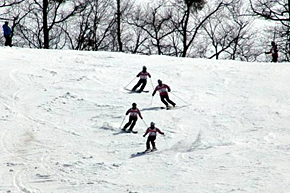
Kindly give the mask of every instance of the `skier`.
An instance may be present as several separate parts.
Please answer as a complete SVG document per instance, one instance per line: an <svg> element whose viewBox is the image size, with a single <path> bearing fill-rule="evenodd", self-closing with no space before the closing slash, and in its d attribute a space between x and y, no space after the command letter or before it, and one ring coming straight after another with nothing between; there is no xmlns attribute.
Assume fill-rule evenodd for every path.
<svg viewBox="0 0 290 193"><path fill-rule="evenodd" d="M174 108L176 104L172 101L169 99L168 92L172 91L171 90L169 86L165 84L164 85L160 79L158 81L158 86L156 86L155 90L153 92L152 96L154 96L157 90L158 92L159 90L161 100L166 106L167 110L169 108L168 103L170 103Z"/></svg>
<svg viewBox="0 0 290 193"><path fill-rule="evenodd" d="M126 131L126 128L129 127L128 132L133 132L133 129L137 121L138 117L139 116L142 120L143 118L140 112L141 111L137 108L137 104L135 103L133 103L131 108L126 112L126 115L130 114L128 123L126 123L122 130L125 131Z"/></svg>
<svg viewBox="0 0 290 193"><path fill-rule="evenodd" d="M143 70L139 73L138 73L137 77L141 77L140 78L138 82L132 89L132 91L135 91L141 84L140 90L139 88L138 92L142 92L145 87L147 83L147 75L150 79L151 77L151 76L147 71L147 70L146 66L143 66Z"/></svg>
<svg viewBox="0 0 290 193"><path fill-rule="evenodd" d="M272 62L276 62L275 63L278 61L278 50L277 45L273 40L271 43L272 46L269 52L265 52L265 54L272 54Z"/></svg>
<svg viewBox="0 0 290 193"><path fill-rule="evenodd" d="M151 122L150 125L149 129L148 127L144 135L142 136L145 137L149 132L149 135L146 142L146 148L145 152L150 151L150 142L151 144L153 149L151 150L153 151L157 150L155 143L156 135L157 137L157 132L163 135L165 134L159 129L155 127L155 123L153 122Z"/></svg>
<svg viewBox="0 0 290 193"><path fill-rule="evenodd" d="M12 44L11 44L12 42L12 31L10 27L9 28L7 20L3 26L2 26L5 39L5 46L10 46L11 48Z"/></svg>

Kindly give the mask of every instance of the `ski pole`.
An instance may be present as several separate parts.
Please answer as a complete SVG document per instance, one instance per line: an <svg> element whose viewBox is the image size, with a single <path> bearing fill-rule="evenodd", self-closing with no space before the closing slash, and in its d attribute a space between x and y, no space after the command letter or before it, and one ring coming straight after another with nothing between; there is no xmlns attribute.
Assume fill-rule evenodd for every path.
<svg viewBox="0 0 290 193"><path fill-rule="evenodd" d="M172 93L173 95L185 103L188 104L188 103L176 95L177 94Z"/></svg>
<svg viewBox="0 0 290 193"><path fill-rule="evenodd" d="M142 119L143 122L147 128L148 128L148 127L145 121Z"/></svg>
<svg viewBox="0 0 290 193"><path fill-rule="evenodd" d="M150 81L153 89L154 91L154 87L151 79L150 77Z"/></svg>
<svg viewBox="0 0 290 193"><path fill-rule="evenodd" d="M122 121L120 126L119 129L121 129L123 123L126 117L127 116L125 116Z"/></svg>
<svg viewBox="0 0 290 193"><path fill-rule="evenodd" d="M166 144L167 148L169 148L169 146L165 137L165 135L163 135L163 138Z"/></svg>
<svg viewBox="0 0 290 193"><path fill-rule="evenodd" d="M128 86L138 77L136 77L130 81L124 88L128 88L126 87Z"/></svg>
<svg viewBox="0 0 290 193"><path fill-rule="evenodd" d="M150 106L152 106L153 100L153 96L152 96L150 104Z"/></svg>

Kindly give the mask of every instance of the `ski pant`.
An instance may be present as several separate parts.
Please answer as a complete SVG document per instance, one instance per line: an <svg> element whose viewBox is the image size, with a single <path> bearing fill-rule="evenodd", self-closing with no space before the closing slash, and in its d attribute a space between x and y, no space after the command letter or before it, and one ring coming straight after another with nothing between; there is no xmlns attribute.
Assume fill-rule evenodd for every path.
<svg viewBox="0 0 290 193"><path fill-rule="evenodd" d="M156 136L148 136L146 143L146 148L149 149L150 149L150 142L151 144L153 149L156 148L155 143Z"/></svg>
<svg viewBox="0 0 290 193"><path fill-rule="evenodd" d="M138 118L136 117L134 117L130 116L129 119L128 124L127 122L123 128L125 130L128 126L129 128L129 129L131 132L134 127Z"/></svg>
<svg viewBox="0 0 290 193"><path fill-rule="evenodd" d="M177 105L172 101L170 100L168 94L164 95L160 95L161 100L166 106L167 107L168 107L168 103L169 103L174 106Z"/></svg>
<svg viewBox="0 0 290 193"><path fill-rule="evenodd" d="M272 62L275 62L275 64L278 60L278 54L272 54Z"/></svg>
<svg viewBox="0 0 290 193"><path fill-rule="evenodd" d="M5 36L5 46L10 46L11 48L12 44L12 37L10 36Z"/></svg>
<svg viewBox="0 0 290 193"><path fill-rule="evenodd" d="M147 79L139 79L138 83L134 86L132 90L134 91L141 85L140 89L139 90L139 91L143 91L143 90L145 87L147 83Z"/></svg>

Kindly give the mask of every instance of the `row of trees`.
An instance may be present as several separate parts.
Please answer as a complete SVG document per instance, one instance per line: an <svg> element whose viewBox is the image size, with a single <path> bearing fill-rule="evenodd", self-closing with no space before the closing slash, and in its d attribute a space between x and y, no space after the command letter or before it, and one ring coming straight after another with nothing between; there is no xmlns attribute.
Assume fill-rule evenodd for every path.
<svg viewBox="0 0 290 193"><path fill-rule="evenodd" d="M66 49L100 51L118 51L145 54L158 54L182 57L195 57L249 61L260 61L265 60L264 51L269 48L271 40L275 41L279 44L280 61L289 61L290 41L289 33L290 25L289 0L274 1L270 0L214 0L206 2L205 0L157 0L149 5L138 5L130 0L4 0L0 5L0 20L11 20L12 25L14 46L53 49ZM265 20L272 21L266 30L261 30L262 26L255 27Z"/></svg>

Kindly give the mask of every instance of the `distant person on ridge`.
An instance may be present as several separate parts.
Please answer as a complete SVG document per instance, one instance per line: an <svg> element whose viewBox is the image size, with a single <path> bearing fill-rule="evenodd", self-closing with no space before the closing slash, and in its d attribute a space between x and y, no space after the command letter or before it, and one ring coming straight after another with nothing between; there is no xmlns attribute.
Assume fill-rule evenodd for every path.
<svg viewBox="0 0 290 193"><path fill-rule="evenodd" d="M11 48L12 44L12 31L10 27L8 26L8 22L6 21L4 25L1 27L3 27L3 31L5 39L5 46L10 46Z"/></svg>
<svg viewBox="0 0 290 193"><path fill-rule="evenodd" d="M273 41L272 40L271 45L272 46L269 52L265 52L265 54L272 54L272 62L275 62L275 64L278 60L278 51L277 44Z"/></svg>
<svg viewBox="0 0 290 193"><path fill-rule="evenodd" d="M146 148L145 152L151 150L150 148L150 142L151 144L153 149L152 150L153 151L157 150L155 143L156 138L157 134L157 132L163 135L165 134L159 129L155 127L155 123L153 122L151 122L150 125L149 129L148 127L144 135L142 136L145 137L149 132L149 135L146 142Z"/></svg>
<svg viewBox="0 0 290 193"><path fill-rule="evenodd" d="M169 86L165 84L163 84L161 80L158 80L158 87L157 85L152 95L153 96L155 95L156 91L159 91L160 96L161 100L166 106L166 108L170 108L169 107L168 103L170 103L174 108L176 104L172 101L169 99L168 92L172 91L171 90Z"/></svg>
<svg viewBox="0 0 290 193"><path fill-rule="evenodd" d="M141 78L139 79L138 83L132 88L132 91L136 91L136 90L141 84L140 90L139 88L138 92L142 92L145 87L147 83L147 75L150 79L151 77L151 76L147 71L147 70L146 66L143 66L143 68L141 72L136 76Z"/></svg>
<svg viewBox="0 0 290 193"><path fill-rule="evenodd" d="M133 132L133 129L137 121L138 117L139 116L142 120L143 118L140 112L141 111L137 108L137 104L135 103L133 103L131 108L126 112L126 115L130 114L128 123L126 123L122 130L125 131L126 131L126 128L129 127L128 132Z"/></svg>

